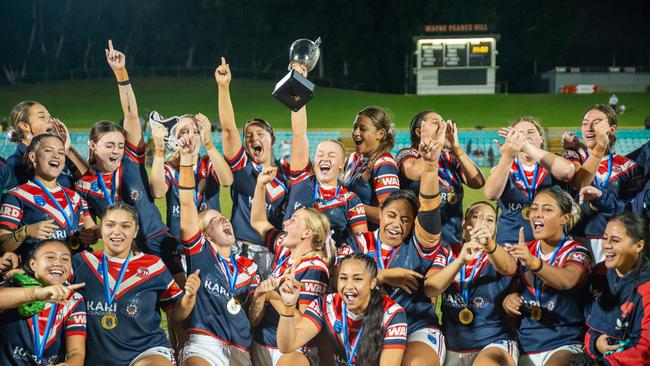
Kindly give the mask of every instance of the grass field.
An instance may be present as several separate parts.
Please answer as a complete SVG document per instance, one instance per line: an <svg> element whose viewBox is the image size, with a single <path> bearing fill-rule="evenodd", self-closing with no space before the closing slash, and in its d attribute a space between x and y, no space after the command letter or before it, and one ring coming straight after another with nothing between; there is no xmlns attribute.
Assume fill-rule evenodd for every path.
<svg viewBox="0 0 650 366"><path fill-rule="evenodd" d="M578 127L582 112L591 104L607 102L609 94L582 95L526 94L459 96L424 96L385 94L316 87L316 97L309 103L309 127L317 129L337 129L350 128L356 112L367 105L379 105L391 110L398 128L407 128L412 115L422 110L433 109L441 113L444 117L456 119L462 128L473 128L478 125L494 128L500 127L518 116L531 115L539 118L545 127ZM29 99L38 100L46 106L54 116L60 118L71 128L82 129L101 119L119 120L121 115L115 82L110 79L66 81L45 84L31 84L0 88L0 116L7 117L13 105L22 100ZM213 78L194 78L133 78L132 82L138 99L140 114L155 109L166 115L201 112L213 118L217 116L217 92ZM277 128L290 128L289 111L271 96L274 83L270 81L234 80L232 84L232 96L237 118L239 122L255 116L267 119ZM622 127L639 127L650 113L650 93L617 93L621 104L627 105L626 113L619 118Z"/></svg>

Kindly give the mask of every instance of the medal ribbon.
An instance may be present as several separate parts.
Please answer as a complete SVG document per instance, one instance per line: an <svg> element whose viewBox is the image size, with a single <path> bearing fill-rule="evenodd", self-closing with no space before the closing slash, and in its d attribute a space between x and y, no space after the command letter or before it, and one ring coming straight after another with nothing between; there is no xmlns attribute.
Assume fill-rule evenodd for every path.
<svg viewBox="0 0 650 366"><path fill-rule="evenodd" d="M317 202L321 205L326 205L335 200L339 195L340 190L342 185L337 181L337 184L334 196L326 201L320 194L320 185L317 179L315 177L314 182L314 184L313 189L314 187L313 200L312 198L313 203L312 206Z"/></svg>
<svg viewBox="0 0 650 366"><path fill-rule="evenodd" d="M288 190L285 184L281 181L277 177L274 177L273 181L285 191L283 192L288 192ZM281 164L277 164L277 161L276 164L278 167L278 172L282 175L283 179L285 182L287 181L286 176L283 169L282 168ZM262 166L254 163L255 170L259 173L258 174L262 172Z"/></svg>
<svg viewBox="0 0 650 366"><path fill-rule="evenodd" d="M284 264L285 263L290 259L290 255L288 255L281 257L276 263L276 264L270 275L271 276L275 276L277 275Z"/></svg>
<svg viewBox="0 0 650 366"><path fill-rule="evenodd" d="M445 157L444 153L442 153L439 159L438 174L441 179L444 185L450 187L453 191L457 191L460 186L460 180L455 178L456 177L452 172L448 165L449 161Z"/></svg>
<svg viewBox="0 0 650 366"><path fill-rule="evenodd" d="M521 179L527 192L529 200L532 203L536 192L538 183L539 167L540 167L539 163L535 163L534 173L533 174L532 181L529 185L528 178L525 173L525 171L518 158L516 158L516 163L518 171L522 179Z"/></svg>
<svg viewBox="0 0 650 366"><path fill-rule="evenodd" d="M70 212L69 217L67 213L63 208L58 202L56 198L52 194L36 177L33 181L40 188L54 204L58 211L60 211L64 217L67 227L70 231L74 231L74 208L67 193L64 188L57 184L58 187L60 187L66 199Z"/></svg>
<svg viewBox="0 0 650 366"><path fill-rule="evenodd" d="M377 232L376 238L375 259L378 265L379 269L384 269L386 268L386 264L383 259L382 250L382 244L381 240L379 236L379 232ZM398 247L393 247L390 252L388 256L388 264L390 263L394 255L397 248Z"/></svg>
<svg viewBox="0 0 650 366"><path fill-rule="evenodd" d="M115 203L116 197L116 171L114 171L112 175L111 182L111 191L109 195L105 182L103 178L103 174L100 172L96 173L98 183L104 195L107 205L111 205Z"/></svg>
<svg viewBox="0 0 650 366"><path fill-rule="evenodd" d="M230 262L233 267L233 272L232 274L229 268L228 263L218 252L217 257L224 268L226 276L228 281L230 295L234 297L234 294L236 286L238 274L238 266L233 253L230 257Z"/></svg>
<svg viewBox="0 0 650 366"><path fill-rule="evenodd" d="M35 355L38 361L43 360L43 355L48 338L55 319L58 308L58 304L52 304L48 318L42 340L41 342L38 315L38 314L33 315L32 318L34 338L34 347Z"/></svg>
<svg viewBox="0 0 650 366"><path fill-rule="evenodd" d="M541 296L542 292L542 281L539 281L537 276L535 274L534 279L534 289L536 301L540 303ZM561 244L556 247L553 252L548 262L549 265L553 265L554 262L560 250L563 246L565 242L565 236L563 233ZM536 257L540 258L540 260L544 260L541 257L541 241L538 242L536 253Z"/></svg>
<svg viewBox="0 0 650 366"><path fill-rule="evenodd" d="M128 256L124 262L117 278L113 290L110 289L109 278L108 262L107 257L104 251L102 258L102 271L105 293L106 299L110 307L114 300L116 294L122 281L131 258L131 253L129 252Z"/></svg>
<svg viewBox="0 0 650 366"><path fill-rule="evenodd" d="M469 288L477 273L477 269L482 266L482 260L486 253L482 252L475 260L470 277L466 280L466 263L461 267L460 274L460 283L459 283L462 300L465 302L465 306L469 306Z"/></svg>
<svg viewBox="0 0 650 366"><path fill-rule="evenodd" d="M600 190L602 190L601 191L605 189L607 185L612 173L613 161L613 154L608 154L607 168L607 172L603 180L601 181L598 179L597 174L594 177L594 186Z"/></svg>
<svg viewBox="0 0 650 366"><path fill-rule="evenodd" d="M358 177L365 168L367 163L369 159L363 158L358 154L358 159L352 158L350 163L347 164L345 176L349 176L345 181L346 186L348 186L355 182ZM363 163L359 166L359 161L363 159Z"/></svg>
<svg viewBox="0 0 650 366"><path fill-rule="evenodd" d="M347 366L353 366L354 355L356 354L361 336L363 331L363 324L360 328L357 334L353 347L349 344L348 333L347 308L344 302L342 303L342 322L343 324L342 329L344 341L346 356Z"/></svg>

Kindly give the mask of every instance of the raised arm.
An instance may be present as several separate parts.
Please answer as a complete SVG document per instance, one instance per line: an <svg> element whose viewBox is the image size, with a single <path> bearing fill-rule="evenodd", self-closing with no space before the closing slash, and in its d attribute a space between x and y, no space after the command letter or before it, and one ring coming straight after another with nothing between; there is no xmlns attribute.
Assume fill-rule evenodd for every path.
<svg viewBox="0 0 650 366"><path fill-rule="evenodd" d="M522 151L533 159L550 172L553 177L563 182L570 182L573 180L576 170L576 165L563 157L547 151L533 145L526 141L523 147Z"/></svg>
<svg viewBox="0 0 650 366"><path fill-rule="evenodd" d="M577 189L590 185L593 181L601 161L603 157L608 151L610 140L609 134L612 132L607 120L595 122L594 127L596 138L596 144L594 148L589 150L589 156L582 165L576 172L572 184Z"/></svg>
<svg viewBox="0 0 650 366"><path fill-rule="evenodd" d="M485 252L489 260L499 274L506 276L511 276L516 272L517 267L515 259L501 246L495 242L487 225L484 215L480 212L478 215L478 224L474 227L468 226L470 240L481 245L483 252Z"/></svg>
<svg viewBox="0 0 650 366"><path fill-rule="evenodd" d="M250 219L250 224L260 237L264 238L267 232L273 228L273 226L268 220L266 212L266 184L270 183L276 175L277 171L277 167L267 167L258 176L251 208Z"/></svg>
<svg viewBox="0 0 650 366"><path fill-rule="evenodd" d="M125 65L125 55L121 52L114 49L111 39L108 42L108 49L105 50L107 60L115 75L118 85L120 100L124 118L124 122L123 126L127 143L137 147L145 146L142 133L142 128L139 121L138 108L134 92L130 83L129 77Z"/></svg>
<svg viewBox="0 0 650 366"><path fill-rule="evenodd" d="M280 317L277 330L277 342L279 350L283 353L287 353L295 351L310 341L318 334L319 330L313 322L302 316L298 321L296 318L297 311L296 306L299 297L300 289L300 283L291 276L285 280L284 284L280 287L280 293L284 307L279 313Z"/></svg>
<svg viewBox="0 0 650 366"><path fill-rule="evenodd" d="M309 161L309 143L307 135L307 117L306 106L304 106L297 112L291 112L292 138L291 149L290 169L293 171L303 170ZM305 66L294 63L293 68L305 77L307 76L307 70Z"/></svg>
<svg viewBox="0 0 650 366"><path fill-rule="evenodd" d="M222 138L223 154L226 159L232 159L242 147L242 142L236 125L234 111L231 99L229 86L231 81L231 74L229 66L223 56L220 64L215 71L215 77L218 87L218 102L219 116L222 128Z"/></svg>
<svg viewBox="0 0 650 366"><path fill-rule="evenodd" d="M447 289L454 279L456 275L465 264L469 262L482 252L480 244L471 241L464 244L459 254L457 259L447 264L444 268L440 269L433 267L429 270L425 278L424 285L424 292L427 297L434 298L443 293Z"/></svg>
<svg viewBox="0 0 650 366"><path fill-rule="evenodd" d="M66 156L74 165L76 169L74 173L75 180L81 178L88 170L88 164L86 160L76 151L72 145L69 131L63 122L58 119L54 118L54 122L57 132L62 139L63 137Z"/></svg>
<svg viewBox="0 0 650 366"><path fill-rule="evenodd" d="M180 230L181 240L190 240L199 231L200 223L199 217L196 205L194 201L194 197L195 185L193 167L195 163L193 160L194 145L199 143L198 138L194 140L188 135L184 135L178 141L180 155L179 168L179 192L181 225Z"/></svg>
<svg viewBox="0 0 650 366"><path fill-rule="evenodd" d="M151 170L149 174L149 182L152 194L155 199L163 198L167 192L168 188L166 181L164 164L165 150L165 145L164 138L168 132L164 126L157 124L151 128L152 138L154 145L154 155Z"/></svg>
<svg viewBox="0 0 650 366"><path fill-rule="evenodd" d="M483 188L486 198L493 200L499 199L505 188L510 175L510 170L512 163L516 158L518 153L521 151L526 140L524 136L513 129L510 129L507 134L505 142L502 146L498 141L494 141L499 147L501 155L499 162L490 173Z"/></svg>
<svg viewBox="0 0 650 366"><path fill-rule="evenodd" d="M466 185L473 189L479 189L483 187L485 183L485 179L481 170L464 151L460 144L458 136L458 129L454 121L448 120L447 123L447 138L450 142L452 152L461 165L462 177Z"/></svg>
<svg viewBox="0 0 650 366"><path fill-rule="evenodd" d="M86 283L79 283L81 284L64 285L60 284L41 287L26 287L8 288L0 287L0 310L4 310L16 308L24 304L36 301L44 301L58 303L66 301L70 295L71 292L84 287Z"/></svg>
<svg viewBox="0 0 650 366"><path fill-rule="evenodd" d="M232 185L233 179L233 174L224 158L212 142L212 134L210 120L204 115L200 113L195 116L199 122L201 129L201 138L220 185L223 187L228 187Z"/></svg>

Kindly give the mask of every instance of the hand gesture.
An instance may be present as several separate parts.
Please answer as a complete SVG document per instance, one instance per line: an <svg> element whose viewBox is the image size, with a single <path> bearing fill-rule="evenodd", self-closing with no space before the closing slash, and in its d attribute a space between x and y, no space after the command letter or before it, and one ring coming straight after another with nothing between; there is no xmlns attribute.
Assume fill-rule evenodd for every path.
<svg viewBox="0 0 650 366"><path fill-rule="evenodd" d="M160 124L154 124L151 130L153 142L154 142L154 148L157 150L165 150L165 143L164 138L168 135L168 131L167 128Z"/></svg>
<svg viewBox="0 0 650 366"><path fill-rule="evenodd" d="M469 235L469 241L471 241L481 245L485 248L490 242L491 234L484 217L483 213L479 213L478 217L478 221L475 227L469 226L467 227Z"/></svg>
<svg viewBox="0 0 650 366"><path fill-rule="evenodd" d="M105 49L106 58L109 65L113 71L121 70L125 68L125 55L121 52L113 48L112 40L109 39L108 44L108 49Z"/></svg>
<svg viewBox="0 0 650 366"><path fill-rule="evenodd" d="M513 293L506 296L502 304L503 308L508 315L520 317L521 313L520 308L523 303L523 299L519 293Z"/></svg>
<svg viewBox="0 0 650 366"><path fill-rule="evenodd" d="M515 245L511 245L507 244L509 253L523 264L529 268L533 265L535 260L537 257L531 254L529 249L526 244L524 236L524 229L520 227L519 236L519 242Z"/></svg>
<svg viewBox="0 0 650 366"><path fill-rule="evenodd" d="M471 241L464 244L458 256L457 260L460 260L464 264L465 264L473 260L483 251L482 246L478 243Z"/></svg>
<svg viewBox="0 0 650 366"><path fill-rule="evenodd" d="M182 135L178 140L178 149L180 153L181 157L191 157L198 149L198 141L190 135Z"/></svg>
<svg viewBox="0 0 650 366"><path fill-rule="evenodd" d="M510 129L507 134L505 138L505 143L503 144L496 140L495 141L502 155L512 160L514 160L517 154L522 151L524 147L527 142L526 138L522 134L518 132L513 129Z"/></svg>
<svg viewBox="0 0 650 366"><path fill-rule="evenodd" d="M267 294L273 291L277 288L278 283L278 279L272 276L270 276L265 280L260 283L256 289L256 290L253 297L258 298Z"/></svg>
<svg viewBox="0 0 650 366"><path fill-rule="evenodd" d="M291 68L295 70L299 73L304 77L306 78L308 74L308 70L307 70L306 66L298 63L292 63L291 66Z"/></svg>
<svg viewBox="0 0 650 366"><path fill-rule="evenodd" d="M257 180L257 184L260 185L265 185L271 182L276 176L278 167L268 167L263 169L263 171L258 174Z"/></svg>
<svg viewBox="0 0 650 366"><path fill-rule="evenodd" d="M282 301L285 306L294 306L297 304L300 293L300 284L292 274L285 279L285 281L280 288L280 293Z"/></svg>
<svg viewBox="0 0 650 366"><path fill-rule="evenodd" d="M601 197L603 193L601 190L596 188L592 186L586 186L582 188L581 189L579 193L579 204L582 204L586 202L590 202L597 199Z"/></svg>
<svg viewBox="0 0 650 366"><path fill-rule="evenodd" d="M605 147L609 147L610 138L609 136L611 130L608 121L602 120L595 123L594 124L593 128L595 132L596 136L596 142L598 146Z"/></svg>
<svg viewBox="0 0 650 366"><path fill-rule="evenodd" d="M194 298L200 289L201 285L200 275L200 269L198 269L190 275L189 275L186 281L184 289L185 291L184 297L188 299Z"/></svg>
<svg viewBox="0 0 650 366"><path fill-rule="evenodd" d="M228 87L231 81L231 74L229 66L226 62L225 58L221 56L221 65L218 66L214 73L216 82L217 82L218 86L223 87Z"/></svg>
<svg viewBox="0 0 650 366"><path fill-rule="evenodd" d="M57 135L63 140L64 144L65 152L68 153L71 147L71 140L69 132L67 128L64 123L57 118L53 118L53 124L55 128L56 132Z"/></svg>
<svg viewBox="0 0 650 366"><path fill-rule="evenodd" d="M212 127L210 121L206 116L199 112L195 117L198 121L201 138L203 145L205 145L212 141L212 130L211 132Z"/></svg>
<svg viewBox="0 0 650 366"><path fill-rule="evenodd" d="M396 288L399 288L410 294L418 289L419 285L419 280L423 278L423 275L415 271L402 268L392 268L388 269L383 269L379 271L379 276L380 282L384 283Z"/></svg>
<svg viewBox="0 0 650 366"><path fill-rule="evenodd" d="M602 334L597 338L596 345L597 350L601 353L604 354L607 352L613 352L617 350L620 346L621 345L617 343L612 345L609 344L608 340L610 337L606 334Z"/></svg>
<svg viewBox="0 0 650 366"><path fill-rule="evenodd" d="M576 150L580 148L585 148L584 144L580 141L579 137L573 133L568 131L563 133L562 137L563 147L566 150Z"/></svg>
<svg viewBox="0 0 650 366"><path fill-rule="evenodd" d="M100 229L99 227L87 228L86 229L85 227L80 230L79 235L80 242L86 246L88 246L96 243L101 235Z"/></svg>
<svg viewBox="0 0 650 366"><path fill-rule="evenodd" d="M60 227L54 223L54 220L50 219L27 225L25 231L27 236L39 240L43 240L51 238L53 233Z"/></svg>
<svg viewBox="0 0 650 366"><path fill-rule="evenodd" d="M18 256L15 253L11 252L5 252L0 258L0 272L6 272L14 269L18 267L20 263Z"/></svg>
<svg viewBox="0 0 650 366"><path fill-rule="evenodd" d="M54 303L61 303L65 302L70 295L72 291L85 287L85 283L78 283L80 284L64 285L60 284L43 287L35 287L35 291L34 293L37 300L39 300Z"/></svg>
<svg viewBox="0 0 650 366"><path fill-rule="evenodd" d="M446 139L449 143L452 149L460 147L460 144L458 134L458 130L457 126L455 122L451 120L448 120L447 123L446 135Z"/></svg>

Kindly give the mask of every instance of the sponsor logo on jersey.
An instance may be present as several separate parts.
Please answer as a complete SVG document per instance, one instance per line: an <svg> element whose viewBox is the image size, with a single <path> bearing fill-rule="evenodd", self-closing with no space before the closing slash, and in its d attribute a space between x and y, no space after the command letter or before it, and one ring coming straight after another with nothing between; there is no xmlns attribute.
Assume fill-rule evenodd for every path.
<svg viewBox="0 0 650 366"><path fill-rule="evenodd" d="M33 196L34 198L34 202L38 205L42 207L44 207L46 205L46 201L44 197L42 196Z"/></svg>
<svg viewBox="0 0 650 366"><path fill-rule="evenodd" d="M93 315L103 315L107 313L117 313L117 302L110 305L108 303L100 301L87 301L86 303L87 309L87 313Z"/></svg>
<svg viewBox="0 0 650 366"><path fill-rule="evenodd" d="M138 267L136 274L138 277L143 278L147 278L149 275L149 269L145 267Z"/></svg>
<svg viewBox="0 0 650 366"><path fill-rule="evenodd" d="M398 325L396 326L392 326L387 329L387 336L390 337L406 337L407 333L407 329L406 325Z"/></svg>

